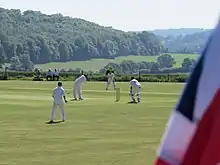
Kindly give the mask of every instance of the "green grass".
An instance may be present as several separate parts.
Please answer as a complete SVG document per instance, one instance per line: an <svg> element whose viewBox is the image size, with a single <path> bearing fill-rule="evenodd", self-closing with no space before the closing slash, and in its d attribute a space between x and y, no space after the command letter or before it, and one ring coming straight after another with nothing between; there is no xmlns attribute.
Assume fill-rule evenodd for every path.
<svg viewBox="0 0 220 165"><path fill-rule="evenodd" d="M120 102L114 102L114 91L104 91L105 83L88 83L83 86L84 101L70 102L64 106L67 117L67 122L54 125L46 125L45 123L48 119L51 112L52 101L51 96L52 88L56 87L56 82L39 82L17 81L1 81L0 84L1 93L0 98L0 107L1 112L0 119L0 146L0 164L13 165L78 165L150 165L155 158L156 152L166 123L171 110L175 104L183 85L181 84L169 84L143 83L141 96L142 104L130 105L126 103L130 100L128 93L128 83L121 83L116 84L121 88L121 98ZM67 96L70 100L72 91L72 82L64 82L64 87L68 93ZM57 111L57 120L59 120L59 111Z"/></svg>
<svg viewBox="0 0 220 165"><path fill-rule="evenodd" d="M36 65L37 68L40 68L46 70L50 68L52 69L56 68L63 69L67 69L71 68L75 69L76 68L80 68L84 70L88 70L97 71L104 67L106 65L110 62L120 63L124 60L131 60L135 62L146 61L156 61L156 60L158 56L122 56L124 57L119 57L112 60L110 59L95 59L87 61L75 61L63 63L50 63L46 64ZM197 55L193 54L172 54L172 55L175 59L177 63L176 63L175 67L177 67L181 66L181 64L184 58L188 58L187 57L195 59L197 58Z"/></svg>

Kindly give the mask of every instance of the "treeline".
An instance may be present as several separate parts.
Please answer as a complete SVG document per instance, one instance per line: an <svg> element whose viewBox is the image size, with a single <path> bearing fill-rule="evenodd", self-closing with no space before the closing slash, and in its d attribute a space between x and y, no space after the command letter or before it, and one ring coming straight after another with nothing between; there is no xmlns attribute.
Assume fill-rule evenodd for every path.
<svg viewBox="0 0 220 165"><path fill-rule="evenodd" d="M209 36L210 36L211 30L206 30L206 31L195 33L194 34L182 35L174 36L172 35L164 37L159 37L160 39L163 43L163 45L166 50L166 52L173 53L194 53L201 53L207 41Z"/></svg>
<svg viewBox="0 0 220 165"><path fill-rule="evenodd" d="M176 29L156 29L149 32L152 32L157 35L165 37L170 36L174 36L176 37L182 35L182 36L191 35L197 33L211 31L212 29L195 28L194 28L180 28Z"/></svg>
<svg viewBox="0 0 220 165"><path fill-rule="evenodd" d="M121 74L135 74L139 73L139 72L143 74L150 73L188 73L192 71L196 63L196 59L186 58L182 61L181 67L177 68L172 67L176 64L176 63L175 59L169 54L164 54L158 57L156 62L145 62L147 61L137 62L137 63L133 61L127 60L122 61L120 64L114 63L112 62L108 64L102 69L101 68L100 73L105 73L106 70L110 68L114 69L116 73Z"/></svg>
<svg viewBox="0 0 220 165"><path fill-rule="evenodd" d="M65 17L60 14L48 15L42 14L41 12L29 11L22 12L19 10L8 10L0 7L0 63L14 63L16 60L22 68L24 59L28 62L28 66L32 66L32 64L40 64L52 62L63 62L81 60L88 60L94 58L114 58L119 56L136 55L157 55L164 51L161 41L154 34L145 31L140 33L128 33L114 29L110 27L104 27L81 19Z"/></svg>

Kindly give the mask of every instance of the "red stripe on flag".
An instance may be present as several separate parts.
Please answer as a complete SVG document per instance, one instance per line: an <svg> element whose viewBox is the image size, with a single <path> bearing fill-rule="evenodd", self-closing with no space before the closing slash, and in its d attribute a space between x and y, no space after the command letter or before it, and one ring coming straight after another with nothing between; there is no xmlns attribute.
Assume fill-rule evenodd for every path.
<svg viewBox="0 0 220 165"><path fill-rule="evenodd" d="M155 165L172 165L170 164L169 164L161 159L159 158L155 161Z"/></svg>
<svg viewBox="0 0 220 165"><path fill-rule="evenodd" d="M196 132L186 152L185 156L181 165L216 165L219 161L220 163L220 90L218 90L217 93L206 111L198 125Z"/></svg>

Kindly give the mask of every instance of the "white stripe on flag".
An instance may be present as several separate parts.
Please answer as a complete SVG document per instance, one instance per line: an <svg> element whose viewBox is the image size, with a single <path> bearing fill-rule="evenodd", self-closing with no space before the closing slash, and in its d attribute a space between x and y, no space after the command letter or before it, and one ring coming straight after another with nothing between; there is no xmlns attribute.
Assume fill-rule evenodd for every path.
<svg viewBox="0 0 220 165"><path fill-rule="evenodd" d="M162 139L163 142L159 150L159 154L162 159L167 161L168 162L173 165L173 164L177 165L181 162L187 148L195 130L196 126L195 124L194 124L181 114L177 111L174 111L170 119L169 120L167 127L167 130Z"/></svg>

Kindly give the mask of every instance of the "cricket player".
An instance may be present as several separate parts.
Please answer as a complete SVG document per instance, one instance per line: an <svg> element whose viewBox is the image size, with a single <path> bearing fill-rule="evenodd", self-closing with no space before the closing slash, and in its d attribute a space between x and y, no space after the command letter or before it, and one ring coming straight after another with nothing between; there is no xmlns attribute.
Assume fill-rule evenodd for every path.
<svg viewBox="0 0 220 165"><path fill-rule="evenodd" d="M116 88L115 81L115 76L113 71L109 71L107 74L108 79L106 87L106 90L108 90L110 84L111 85L112 83L114 90Z"/></svg>
<svg viewBox="0 0 220 165"><path fill-rule="evenodd" d="M64 100L66 104L67 102L65 94L65 91L63 87L62 86L62 82L58 82L58 86L57 87L53 89L53 93L52 95L53 99L53 103L52 112L51 114L49 123L54 123L54 121L53 121L55 117L56 113L56 109L58 105L59 106L61 117L61 121L64 122L65 120L64 105L63 99Z"/></svg>
<svg viewBox="0 0 220 165"><path fill-rule="evenodd" d="M131 103L136 103L135 97L134 97L136 94L137 98L138 103L140 103L140 93L141 85L139 81L138 83L138 79L137 81L134 77L131 77L130 86L130 95L132 99Z"/></svg>
<svg viewBox="0 0 220 165"><path fill-rule="evenodd" d="M82 87L81 87L83 83L85 83L87 80L87 76L83 75L81 75L81 76L77 78L74 82L73 94L74 100L77 100L77 94L79 98L79 100L83 100L82 93Z"/></svg>

